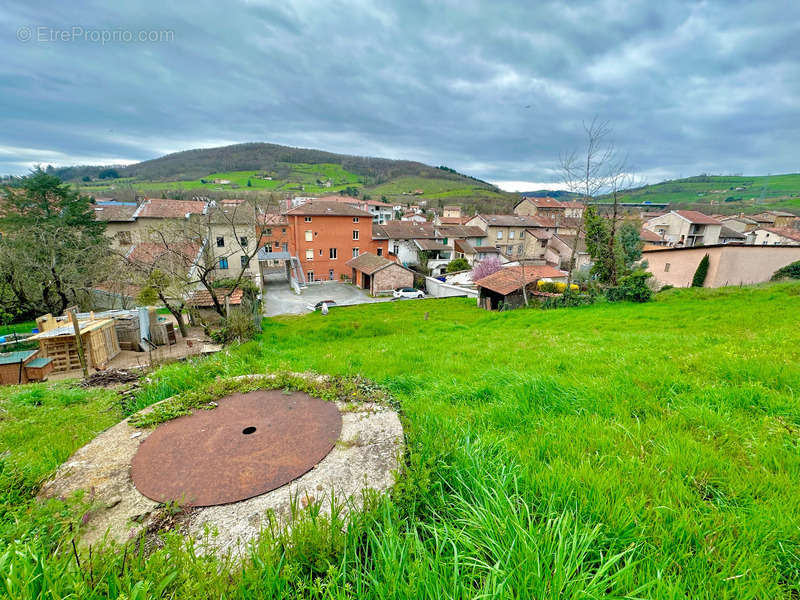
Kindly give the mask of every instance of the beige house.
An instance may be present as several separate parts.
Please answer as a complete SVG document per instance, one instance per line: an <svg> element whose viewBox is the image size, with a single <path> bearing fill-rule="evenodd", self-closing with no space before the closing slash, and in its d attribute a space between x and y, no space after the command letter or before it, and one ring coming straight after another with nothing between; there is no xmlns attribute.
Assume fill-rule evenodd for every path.
<svg viewBox="0 0 800 600"><path fill-rule="evenodd" d="M697 211L679 210L667 213L661 216L652 218L644 223L644 228L654 232L667 240L671 245L685 247L704 246L718 244L722 224L718 220Z"/></svg>
<svg viewBox="0 0 800 600"><path fill-rule="evenodd" d="M723 225L731 229L740 233L747 233L759 227L759 222L749 217L742 215L735 216L730 216L722 217L718 219Z"/></svg>
<svg viewBox="0 0 800 600"><path fill-rule="evenodd" d="M206 202L154 198L141 200L138 204L109 201L101 201L94 206L95 218L106 222L106 235L111 238L112 249L124 252L135 244L152 241L154 233L172 225L184 222L192 215L202 214L206 207Z"/></svg>
<svg viewBox="0 0 800 600"><path fill-rule="evenodd" d="M800 230L786 227L781 228L775 227L757 228L750 233L750 243L754 245L800 245Z"/></svg>
<svg viewBox="0 0 800 600"><path fill-rule="evenodd" d="M514 214L519 215L538 216L550 218L556 221L560 224L562 220L581 219L585 208L583 204L576 202L565 202L549 197L524 197L514 206Z"/></svg>
<svg viewBox="0 0 800 600"><path fill-rule="evenodd" d="M703 256L709 255L709 268L704 287L718 287L731 285L752 284L768 281L777 270L793 262L800 260L800 246L715 245L703 247L663 248L643 251L643 259L647 261L649 270L658 284L663 286L668 284L677 287L687 287L691 285L694 274Z"/></svg>
<svg viewBox="0 0 800 600"><path fill-rule="evenodd" d="M792 213L781 211L773 210L751 215L751 218L763 226L769 226L778 228L791 227L795 227L800 221L800 217Z"/></svg>
<svg viewBox="0 0 800 600"><path fill-rule="evenodd" d="M243 271L244 276L258 284L260 271L257 256L258 237L262 232L266 232L267 225L262 225L260 229L256 226L257 221L253 206L246 204L223 204L217 205L209 205L205 214L192 215L189 220L188 232L199 235L205 232L206 247L205 258L207 264L216 263L215 279L238 278ZM263 222L263 218L257 222Z"/></svg>
<svg viewBox="0 0 800 600"><path fill-rule="evenodd" d="M135 243L133 232L136 222L134 215L138 207L135 202L97 201L93 208L96 221L104 221L106 225L105 235L110 238L111 249L121 252L126 252Z"/></svg>
<svg viewBox="0 0 800 600"><path fill-rule="evenodd" d="M556 230L556 225L553 220L543 217L532 215L484 215L478 214L467 221L465 225L480 227L486 234L485 244L496 246L506 257L521 258L525 256L526 230L532 228L548 228L552 230Z"/></svg>

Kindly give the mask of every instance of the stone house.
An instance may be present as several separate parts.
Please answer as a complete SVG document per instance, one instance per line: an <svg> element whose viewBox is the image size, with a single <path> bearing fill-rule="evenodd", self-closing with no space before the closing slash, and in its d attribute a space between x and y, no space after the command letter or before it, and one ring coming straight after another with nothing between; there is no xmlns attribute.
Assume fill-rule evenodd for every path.
<svg viewBox="0 0 800 600"><path fill-rule="evenodd" d="M566 282L568 273L547 265L520 265L505 267L488 276L474 282L479 291L477 303L479 307L489 310L496 310L500 308L517 308L524 305L523 285L528 291L529 296L535 296L539 294L536 289L536 283L541 280Z"/></svg>
<svg viewBox="0 0 800 600"><path fill-rule="evenodd" d="M378 256L367 252L344 263L351 269L351 278L354 285L369 292L373 296L390 293L394 290L403 287L412 287L414 283L414 275L412 271L401 265L382 256Z"/></svg>

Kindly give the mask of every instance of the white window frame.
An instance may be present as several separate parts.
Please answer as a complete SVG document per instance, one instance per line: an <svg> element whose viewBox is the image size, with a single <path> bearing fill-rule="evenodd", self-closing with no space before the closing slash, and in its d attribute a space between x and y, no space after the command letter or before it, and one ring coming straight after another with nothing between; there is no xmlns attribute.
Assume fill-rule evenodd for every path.
<svg viewBox="0 0 800 600"><path fill-rule="evenodd" d="M353 241L358 241L359 239L359 230L353 230L352 235L354 236L352 237Z"/></svg>
<svg viewBox="0 0 800 600"><path fill-rule="evenodd" d="M502 230L498 230L496 239L498 240L502 240L503 238L503 232Z"/></svg>
<svg viewBox="0 0 800 600"><path fill-rule="evenodd" d="M338 253L337 248L330 248L329 251L329 256L330 260L337 260L338 258Z"/></svg>
<svg viewBox="0 0 800 600"><path fill-rule="evenodd" d="M305 216L304 218L304 222L308 223L312 222L312 217L310 216Z"/></svg>
<svg viewBox="0 0 800 600"><path fill-rule="evenodd" d="M306 249L305 253L305 257L307 261L312 261L314 256L314 252L313 249Z"/></svg>
<svg viewBox="0 0 800 600"><path fill-rule="evenodd" d="M305 230L305 241L309 242L313 241L313 231L311 230Z"/></svg>

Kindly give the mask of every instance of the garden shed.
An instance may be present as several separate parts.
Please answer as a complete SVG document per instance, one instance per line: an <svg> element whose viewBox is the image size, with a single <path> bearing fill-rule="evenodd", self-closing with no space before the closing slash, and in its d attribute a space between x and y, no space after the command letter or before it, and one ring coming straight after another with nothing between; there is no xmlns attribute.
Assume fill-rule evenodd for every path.
<svg viewBox="0 0 800 600"><path fill-rule="evenodd" d="M31 337L28 341L38 341L40 349L39 356L52 359L53 371L58 372L81 369L75 331L72 323L60 324L49 314L36 320L42 333ZM80 334L88 368L102 368L121 351L113 318L96 318L92 316L79 322Z"/></svg>
<svg viewBox="0 0 800 600"><path fill-rule="evenodd" d="M505 267L489 275L474 282L479 291L478 306L488 310L516 308L524 305L522 288L525 287L532 296L540 294L532 285L543 279L554 281L566 281L567 273L548 265L521 265L517 266Z"/></svg>

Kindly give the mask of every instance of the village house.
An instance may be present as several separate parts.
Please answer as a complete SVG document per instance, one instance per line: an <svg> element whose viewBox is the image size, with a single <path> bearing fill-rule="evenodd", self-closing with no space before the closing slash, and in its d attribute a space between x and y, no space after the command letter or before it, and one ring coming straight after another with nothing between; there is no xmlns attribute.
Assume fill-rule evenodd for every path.
<svg viewBox="0 0 800 600"><path fill-rule="evenodd" d="M138 206L135 202L120 202L110 200L106 201L97 201L94 205L94 216L97 221L104 221L106 225L105 235L110 238L111 247L116 250L124 251L130 248L134 242L133 235L136 220L134 216Z"/></svg>
<svg viewBox="0 0 800 600"><path fill-rule="evenodd" d="M530 298L542 294L537 291L536 283L541 280L560 282L566 282L568 273L547 265L519 265L505 267L488 276L474 282L479 292L477 303L479 307L489 310L516 308L524 306L523 285L526 289Z"/></svg>
<svg viewBox="0 0 800 600"><path fill-rule="evenodd" d="M138 203L109 201L101 201L94 206L94 213L97 220L106 222L106 234L111 240L112 249L124 252L137 243L151 240L154 232L187 220L190 215L202 214L206 206L207 202L194 200L189 201L168 199L146 198Z"/></svg>
<svg viewBox="0 0 800 600"><path fill-rule="evenodd" d="M388 244L386 238L377 238L373 236L373 214L338 201L313 200L286 212L291 238L289 248L290 253L298 257L304 273L306 281L335 280L352 277L352 269L344 264L349 260L367 251L380 257L388 254Z"/></svg>
<svg viewBox="0 0 800 600"><path fill-rule="evenodd" d="M669 243L676 246L689 247L705 245L713 245L719 243L719 236L722 224L718 220L697 211L681 210L674 210L659 217L653 218L645 222L644 228L654 232L666 239Z"/></svg>
<svg viewBox="0 0 800 600"><path fill-rule="evenodd" d="M525 196L513 207L514 214L518 215L539 216L548 218L553 220L559 224L573 220L573 225L575 219L582 219L585 207L582 203L571 201L565 202L549 197L529 197Z"/></svg>
<svg viewBox="0 0 800 600"><path fill-rule="evenodd" d="M409 221L417 223L424 223L428 220L421 214L413 212L408 212L401 215L401 221Z"/></svg>
<svg viewBox="0 0 800 600"><path fill-rule="evenodd" d="M453 258L464 258L471 267L489 258L501 258L501 253L497 248L490 246L474 245L466 240L454 240L454 254Z"/></svg>
<svg viewBox="0 0 800 600"><path fill-rule="evenodd" d="M749 233L760 226L759 222L747 216L741 214L734 216L724 216L717 219L726 227L743 234Z"/></svg>
<svg viewBox="0 0 800 600"><path fill-rule="evenodd" d="M655 232L648 229L642 228L639 233L639 236L645 248L652 247L657 247L668 246L669 242L662 236Z"/></svg>
<svg viewBox="0 0 800 600"><path fill-rule="evenodd" d="M381 224L385 223L394 219L394 211L392 205L379 201L367 200L346 196L326 196L320 199L323 201L333 201L345 203L355 208L368 212L372 215L372 222Z"/></svg>
<svg viewBox="0 0 800 600"><path fill-rule="evenodd" d="M571 227L560 227L550 218L533 215L486 215L478 214L469 219L465 225L481 228L486 234L486 244L495 246L507 257L520 258L524 257L526 230L533 228L541 228L552 232L556 231L574 235L576 230Z"/></svg>
<svg viewBox="0 0 800 600"><path fill-rule="evenodd" d="M471 217L462 215L462 210L460 206L454 205L443 206L443 213L441 216L435 215L433 221L435 225L464 225Z"/></svg>
<svg viewBox="0 0 800 600"><path fill-rule="evenodd" d="M351 269L351 279L354 285L369 292L373 296L390 293L396 289L404 287L412 287L414 283L414 276L413 272L396 262L390 260L385 257L366 252L346 262L346 266Z"/></svg>
<svg viewBox="0 0 800 600"><path fill-rule="evenodd" d="M750 243L754 245L800 245L800 229L796 229L788 227L769 227L765 228L758 228L747 234L751 236Z"/></svg>
<svg viewBox="0 0 800 600"><path fill-rule="evenodd" d="M262 220L262 216L256 214L255 207L245 202L223 202L218 203L209 203L204 213L199 215L190 215L188 233L204 233L206 253L206 261L215 263L214 279L243 277L259 285L260 275L258 260L256 256L259 242L259 234L263 226L256 226Z"/></svg>
<svg viewBox="0 0 800 600"><path fill-rule="evenodd" d="M768 281L777 270L793 262L800 260L800 246L718 245L702 247L664 248L643 250L643 258L648 264L648 270L659 285L671 285L677 287L689 287L700 262L705 255L709 255L709 267L704 287L714 287L755 284Z"/></svg>
<svg viewBox="0 0 800 600"><path fill-rule="evenodd" d="M737 243L746 243L748 236L724 225L721 226L718 240L720 244Z"/></svg>
<svg viewBox="0 0 800 600"><path fill-rule="evenodd" d="M792 213L781 211L771 210L749 216L762 226L778 228L783 228L796 227L800 222L800 217Z"/></svg>

